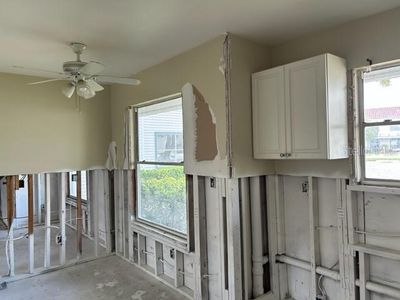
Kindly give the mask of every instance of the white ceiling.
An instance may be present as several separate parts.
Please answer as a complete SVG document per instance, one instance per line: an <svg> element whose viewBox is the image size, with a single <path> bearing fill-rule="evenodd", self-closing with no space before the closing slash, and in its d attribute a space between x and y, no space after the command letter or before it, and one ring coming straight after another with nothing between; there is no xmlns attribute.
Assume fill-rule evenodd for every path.
<svg viewBox="0 0 400 300"><path fill-rule="evenodd" d="M268 44L277 44L300 35L336 25L358 18L388 10L400 5L400 0L34 0L0 0L0 71L34 74L25 70L12 68L13 65L60 71L63 61L74 60L74 56L67 44L72 41L79 41L88 44L89 48L83 57L84 60L97 60L107 65L106 74L119 76L128 76L196 46L225 32L231 32L255 41Z"/></svg>

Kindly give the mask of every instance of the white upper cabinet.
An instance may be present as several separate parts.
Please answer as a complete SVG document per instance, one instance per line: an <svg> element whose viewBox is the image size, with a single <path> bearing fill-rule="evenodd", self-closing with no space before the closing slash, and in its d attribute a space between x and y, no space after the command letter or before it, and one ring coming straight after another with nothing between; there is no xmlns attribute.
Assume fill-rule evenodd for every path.
<svg viewBox="0 0 400 300"><path fill-rule="evenodd" d="M343 59L330 54L326 54L256 73L252 75L253 103L253 129L254 157L261 159L336 159L348 157L347 140L347 112L346 65Z"/></svg>

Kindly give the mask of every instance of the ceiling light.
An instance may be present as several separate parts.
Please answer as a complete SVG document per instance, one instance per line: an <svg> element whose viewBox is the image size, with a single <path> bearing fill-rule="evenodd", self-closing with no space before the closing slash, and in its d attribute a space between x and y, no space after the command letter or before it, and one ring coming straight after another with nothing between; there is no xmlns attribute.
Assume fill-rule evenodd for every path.
<svg viewBox="0 0 400 300"><path fill-rule="evenodd" d="M83 97L81 98L87 99L91 98L95 96L95 91L91 89L89 85L84 81L79 81L77 85L77 92L78 96Z"/></svg>
<svg viewBox="0 0 400 300"><path fill-rule="evenodd" d="M69 83L62 89L62 92L66 97L71 98L75 90L75 86L73 84Z"/></svg>

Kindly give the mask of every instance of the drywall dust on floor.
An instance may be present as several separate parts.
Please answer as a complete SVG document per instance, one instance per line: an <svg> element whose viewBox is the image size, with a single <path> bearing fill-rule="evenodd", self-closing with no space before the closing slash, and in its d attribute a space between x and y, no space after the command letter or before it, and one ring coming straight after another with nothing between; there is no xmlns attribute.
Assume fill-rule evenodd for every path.
<svg viewBox="0 0 400 300"><path fill-rule="evenodd" d="M7 289L0 292L0 299L27 300L57 300L66 299L81 300L101 299L108 300L117 299L140 300L178 300L187 298L165 285L136 267L116 256L110 256L110 257L98 259L94 261L27 279L15 282L9 284Z"/></svg>

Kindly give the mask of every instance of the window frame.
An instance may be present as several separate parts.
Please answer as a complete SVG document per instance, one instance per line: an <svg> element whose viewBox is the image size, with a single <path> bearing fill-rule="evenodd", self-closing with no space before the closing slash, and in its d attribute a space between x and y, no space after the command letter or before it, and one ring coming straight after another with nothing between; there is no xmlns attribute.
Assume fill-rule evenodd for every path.
<svg viewBox="0 0 400 300"><path fill-rule="evenodd" d="M139 108L145 107L173 100L178 98L182 98L182 115L183 113L183 97L182 93L177 93L170 95L131 106L134 110L134 156L134 166L136 175L135 178L135 196L136 200L135 202L134 221L147 229L156 233L161 232L162 236L164 233L169 238L187 243L187 249L189 242L191 224L188 223L191 222L189 211L190 206L189 199L188 178L185 174L186 216L186 233L181 232L164 225L155 223L139 217L140 193L139 184L140 176L138 171L140 165L149 165L180 166L184 167L184 159L180 162L162 162L139 160L140 145L139 144L139 123L138 112Z"/></svg>
<svg viewBox="0 0 400 300"><path fill-rule="evenodd" d="M76 202L77 197L70 194L70 182L69 177L70 179L70 174L75 172L76 173L78 171L70 171L72 172L67 172L67 198ZM89 198L89 172L85 170L84 170L86 173L86 192L87 198ZM89 199L81 198L82 203L87 203ZM81 172L83 172L82 170Z"/></svg>
<svg viewBox="0 0 400 300"><path fill-rule="evenodd" d="M365 132L366 128L371 127L396 125L400 125L400 120L393 121L385 120L378 122L365 122L364 99L364 74L373 71L381 70L394 67L400 67L400 60L391 61L354 69L353 72L353 81L354 85L353 96L354 99L353 106L355 121L354 131L355 145L359 149L354 153L356 157L353 165L353 169L355 177L355 180L363 184L368 185L389 186L400 187L400 179L388 179L372 178L366 177L366 157Z"/></svg>

